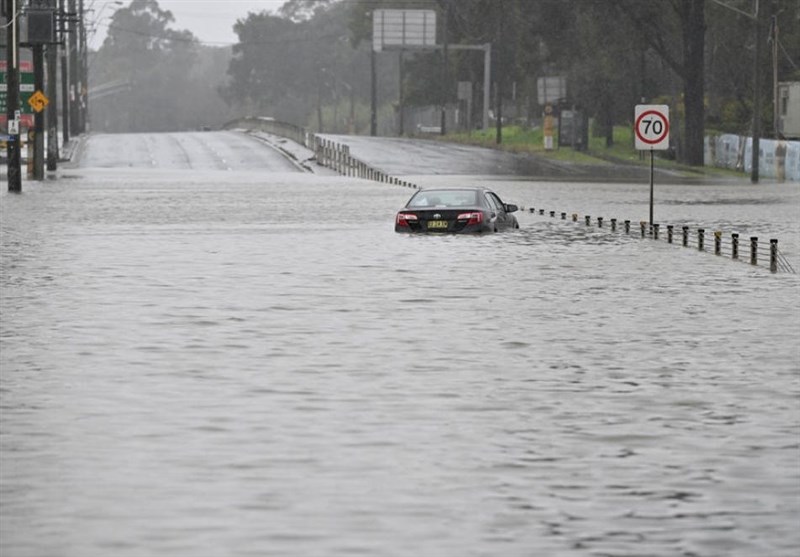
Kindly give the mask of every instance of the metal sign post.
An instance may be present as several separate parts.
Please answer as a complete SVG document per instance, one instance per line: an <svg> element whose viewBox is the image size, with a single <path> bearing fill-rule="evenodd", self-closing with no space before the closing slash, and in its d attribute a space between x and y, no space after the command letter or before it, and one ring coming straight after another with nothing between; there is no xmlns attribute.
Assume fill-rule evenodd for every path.
<svg viewBox="0 0 800 557"><path fill-rule="evenodd" d="M375 53L393 50L407 51L444 49L444 45L436 45L436 11L430 10L375 9L372 13L373 34L372 39L372 59L374 65ZM447 50L482 50L484 54L483 113L482 126L483 130L489 130L489 107L491 79L491 43L476 45L448 44ZM372 111L372 121L376 120L376 102L373 92ZM373 71L372 86L374 90L376 77ZM372 123L373 131L377 124Z"/></svg>
<svg viewBox="0 0 800 557"><path fill-rule="evenodd" d="M17 0L3 0L6 5L7 27L6 68L6 75L5 84L7 89L6 104L8 131L9 138L7 142L8 180L8 192L21 192L19 121L17 117L19 110L19 59L18 46L19 42L18 29L18 12L19 6Z"/></svg>
<svg viewBox="0 0 800 557"><path fill-rule="evenodd" d="M654 225L654 150L665 150L669 148L669 107L665 105L636 105L634 130L635 134L635 146L637 150L650 150L650 188L649 221L650 225Z"/></svg>

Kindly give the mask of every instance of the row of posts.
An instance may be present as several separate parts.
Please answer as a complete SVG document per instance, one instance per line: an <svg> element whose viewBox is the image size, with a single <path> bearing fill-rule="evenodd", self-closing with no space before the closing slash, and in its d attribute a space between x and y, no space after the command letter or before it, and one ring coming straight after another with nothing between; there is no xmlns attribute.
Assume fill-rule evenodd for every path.
<svg viewBox="0 0 800 557"><path fill-rule="evenodd" d="M382 171L370 166L351 155L349 145L338 143L309 132L303 128L268 118L247 118L229 123L226 127L238 127L255 128L265 132L292 140L312 150L315 154L315 158L318 165L330 168L342 175L370 180L395 185L417 189L417 185L389 175Z"/></svg>
<svg viewBox="0 0 800 557"><path fill-rule="evenodd" d="M649 235L657 241L660 237L660 224L648 225L647 221L640 221L640 230L641 238L645 238ZM778 271L778 263L779 255L777 239L771 239L769 253L770 271L774 273ZM740 260L740 237L738 233L731 233L731 257L735 260ZM754 236L750 238L750 264L757 265L759 260L758 254L759 238ZM722 231L714 231L714 255L722 256ZM697 232L697 249L705 252L705 229L699 228ZM681 240L684 247L689 247L690 228L686 226L681 226ZM667 225L667 243L674 244L675 229L674 225ZM624 232L629 235L631 231L631 220L623 221ZM617 219L610 219L611 231L617 231ZM597 217L597 226L602 229L604 221L603 217ZM591 226L591 216L584 216L586 226ZM578 214L572 213L572 222L578 222ZM560 215L562 220L567 220L567 213L563 212ZM549 211L550 217L556 217L556 211ZM539 214L544 216L545 210L539 208ZM531 213L537 212L534 208L528 208Z"/></svg>
<svg viewBox="0 0 800 557"><path fill-rule="evenodd" d="M414 184L389 175L382 171L370 166L351 155L349 145L340 144L328 139L313 136L313 150L315 154L317 164L332 169L342 175L361 178L388 184L412 188L419 187Z"/></svg>

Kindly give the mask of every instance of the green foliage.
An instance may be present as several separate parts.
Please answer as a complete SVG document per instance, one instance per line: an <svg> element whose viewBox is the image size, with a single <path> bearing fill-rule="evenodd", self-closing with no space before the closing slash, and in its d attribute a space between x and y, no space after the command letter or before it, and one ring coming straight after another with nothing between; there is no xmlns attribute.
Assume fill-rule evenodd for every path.
<svg viewBox="0 0 800 557"><path fill-rule="evenodd" d="M370 105L371 13L378 8L436 9L438 42L466 45L492 44L492 108L496 110L498 97L504 100L506 121L537 123L543 111L537 100L537 79L546 75L567 77L567 105L583 110L595 121L594 136L604 143L608 136L617 145L617 126L630 126L635 103L665 101L676 118L674 139L685 142L690 130L696 144L698 129L707 124L718 130L744 133L751 127L753 87L753 21L710 0L409 0L287 0L277 14L251 13L234 26L240 41L231 49L204 49L188 32L171 30L172 15L150 0L137 0L115 12L108 38L93 60L90 75L94 85L130 78L137 84L119 108L130 104L131 110L109 110L92 122L106 121L115 129L161 129L193 125L202 104L205 115L265 115L314 127L322 111L323 129L344 130L369 128L363 113ZM392 121L401 90L407 106L456 105L456 82L465 81L475 83L471 121L481 121L483 64L482 52L449 49L447 70L442 66L442 52L407 52L403 84L399 83L399 52L388 51L377 54L377 99L382 118ZM767 22L774 9L779 31L778 72L780 82L799 77L800 19L796 17L796 0L761 2L765 25L761 82L765 123L770 124L772 92ZM515 143L515 132L504 129L503 141ZM103 100L93 103L92 111L103 107Z"/></svg>
<svg viewBox="0 0 800 557"><path fill-rule="evenodd" d="M318 127L319 112L323 112L323 130L333 127L333 112L337 115L335 129L350 129L338 115L345 112L337 107L342 103L364 105L370 102L370 44L364 43L354 46L349 25L354 4L347 2L336 3L318 0L292 4L291 17L265 13L251 14L234 27L240 42L233 47L233 57L228 68L229 81L223 90L224 97L235 109L248 115L266 115L294 123L313 123L312 128ZM378 71L379 97L385 106L393 102L397 91L397 55L381 53ZM305 16L298 17L297 7L303 7Z"/></svg>
<svg viewBox="0 0 800 557"><path fill-rule="evenodd" d="M173 30L169 27L174 21L171 12L162 10L156 1L134 0L129 6L117 10L112 18L107 37L98 52L92 56L90 64L90 89L113 83L129 83L129 90L120 88L116 93L92 100L89 105L93 130L117 132L160 131L182 130L220 124L229 118L227 109L216 91L222 80L218 68L225 65L229 56L227 50L203 48L188 31Z"/></svg>

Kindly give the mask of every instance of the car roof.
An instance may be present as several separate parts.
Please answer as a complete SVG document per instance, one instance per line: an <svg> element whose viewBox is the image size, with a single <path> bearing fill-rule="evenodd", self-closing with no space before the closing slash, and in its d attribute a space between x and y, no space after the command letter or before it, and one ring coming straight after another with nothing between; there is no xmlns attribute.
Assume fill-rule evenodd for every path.
<svg viewBox="0 0 800 557"><path fill-rule="evenodd" d="M466 187L424 187L419 189L418 191L426 192L435 191L492 191L486 187L464 186Z"/></svg>

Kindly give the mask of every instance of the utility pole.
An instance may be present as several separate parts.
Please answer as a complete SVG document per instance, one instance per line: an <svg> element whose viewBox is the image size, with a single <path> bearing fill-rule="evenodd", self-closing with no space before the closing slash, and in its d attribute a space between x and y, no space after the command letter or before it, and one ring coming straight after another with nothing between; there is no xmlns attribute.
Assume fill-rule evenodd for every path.
<svg viewBox="0 0 800 557"><path fill-rule="evenodd" d="M7 142L8 178L8 191L18 193L22 191L21 187L19 121L19 65L18 46L19 42L18 11L20 11L19 0L3 0L5 8L7 22L6 27L6 57L7 61L6 72L6 83L7 87L6 100L8 131L9 138Z"/></svg>
<svg viewBox="0 0 800 557"><path fill-rule="evenodd" d="M779 37L778 12L778 4L777 0L772 0L771 32L770 36L772 44L773 88L773 131L775 140L780 139L779 122L779 89L778 85L779 81L778 69Z"/></svg>
<svg viewBox="0 0 800 557"><path fill-rule="evenodd" d="M79 32L78 39L78 49L80 74L77 93L79 109L79 123L78 128L80 133L85 133L87 130L87 116L88 106L87 102L88 92L88 73L86 35L84 0L79 0L78 28Z"/></svg>
<svg viewBox="0 0 800 557"><path fill-rule="evenodd" d="M33 50L34 77L34 92L29 102L34 110L33 149L33 178L37 180L44 180L45 144L45 110L50 102L45 92L45 60L44 56L45 46L49 50L55 42L54 23L54 0L30 0L27 13L28 27L28 46ZM47 110L48 120L51 111Z"/></svg>
<svg viewBox="0 0 800 557"><path fill-rule="evenodd" d="M751 183L759 183L759 166L761 123L761 73L760 68L761 56L762 28L759 5L759 0L754 0L754 12L751 14L720 0L712 0L713 3L747 17L753 21L754 29L755 43L753 65L753 111L752 136Z"/></svg>
<svg viewBox="0 0 800 557"><path fill-rule="evenodd" d="M47 45L46 56L46 63L47 71L46 86L49 103L46 110L47 144L47 171L53 171L57 170L57 162L59 157L58 142L57 136L58 132L57 85L57 42L54 41ZM55 16L56 0L51 0L50 4L50 8L54 10L54 18Z"/></svg>
<svg viewBox="0 0 800 557"><path fill-rule="evenodd" d="M44 179L44 114L42 110L37 110L34 115L33 156L33 179L40 181ZM44 44L32 44L34 71L34 92L42 92L44 88Z"/></svg>
<svg viewBox="0 0 800 557"><path fill-rule="evenodd" d="M76 0L68 0L68 9L70 14L69 23L68 45L69 57L68 68L69 72L70 124L70 134L77 137L80 134L79 123L80 118L79 93L80 80L78 58L78 39L76 9Z"/></svg>
<svg viewBox="0 0 800 557"><path fill-rule="evenodd" d="M373 43L373 47L371 50L371 106L370 129L370 136L377 136L377 78L375 45Z"/></svg>
<svg viewBox="0 0 800 557"><path fill-rule="evenodd" d="M61 89L62 111L62 143L66 146L70 138L70 109L69 88L68 51L68 44L66 22L67 17L66 8L66 0L58 0L59 8L59 30L61 53Z"/></svg>
<svg viewBox="0 0 800 557"><path fill-rule="evenodd" d="M442 30L443 40L442 62L443 66L443 74L441 94L441 110L440 135L446 135L446 108L450 90L448 43L448 35L447 31L449 10L447 4L445 4L443 12Z"/></svg>
<svg viewBox="0 0 800 557"><path fill-rule="evenodd" d="M754 73L753 113L752 161L751 182L758 183L759 179L759 157L760 146L759 142L761 131L761 73L760 69L761 55L762 29L759 5L759 0L755 0L754 14L755 38L754 66L753 73Z"/></svg>

